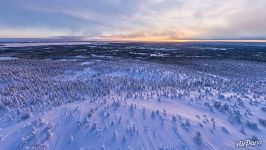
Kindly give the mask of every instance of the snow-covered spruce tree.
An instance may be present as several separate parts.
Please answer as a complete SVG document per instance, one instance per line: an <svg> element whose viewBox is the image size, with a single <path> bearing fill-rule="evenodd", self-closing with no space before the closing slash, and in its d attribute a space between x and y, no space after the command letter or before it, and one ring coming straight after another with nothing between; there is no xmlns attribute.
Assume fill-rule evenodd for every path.
<svg viewBox="0 0 266 150"><path fill-rule="evenodd" d="M195 143L200 144L202 143L201 134L199 131L196 131L194 136L193 137L193 138L195 142Z"/></svg>
<svg viewBox="0 0 266 150"><path fill-rule="evenodd" d="M152 130L152 135L155 139L156 137L156 131L154 130Z"/></svg>
<svg viewBox="0 0 266 150"><path fill-rule="evenodd" d="M99 129L98 128L98 123L96 122L94 122L91 128L91 132L97 134Z"/></svg>
<svg viewBox="0 0 266 150"><path fill-rule="evenodd" d="M71 133L69 136L69 143L68 141L69 144L73 143L74 139L73 135Z"/></svg>
<svg viewBox="0 0 266 150"><path fill-rule="evenodd" d="M151 116L153 119L154 119L156 115L155 111L152 111Z"/></svg>
<svg viewBox="0 0 266 150"><path fill-rule="evenodd" d="M4 138L4 136L2 135L0 135L0 142L2 142Z"/></svg>
<svg viewBox="0 0 266 150"><path fill-rule="evenodd" d="M113 127L114 125L114 120L112 119L110 123L110 127Z"/></svg>
<svg viewBox="0 0 266 150"><path fill-rule="evenodd" d="M216 128L216 123L213 117L212 119L211 117L212 127L214 131Z"/></svg>
<svg viewBox="0 0 266 150"><path fill-rule="evenodd" d="M47 134L46 139L48 140L52 137L53 133L51 129L47 129Z"/></svg>
<svg viewBox="0 0 266 150"><path fill-rule="evenodd" d="M229 104L226 103L222 106L221 110L223 111L227 111L231 108L229 108Z"/></svg>
<svg viewBox="0 0 266 150"><path fill-rule="evenodd" d="M36 129L33 125L31 135L32 137L36 137L38 133L38 129Z"/></svg>
<svg viewBox="0 0 266 150"><path fill-rule="evenodd" d="M164 123L166 119L160 116L161 124L163 127L165 123Z"/></svg>
<svg viewBox="0 0 266 150"><path fill-rule="evenodd" d="M113 134L113 140L116 140L118 136L118 133L116 129Z"/></svg>
<svg viewBox="0 0 266 150"><path fill-rule="evenodd" d="M252 114L250 110L250 109L247 108L244 114L247 118L247 116L252 116Z"/></svg>
<svg viewBox="0 0 266 150"><path fill-rule="evenodd" d="M172 116L172 120L175 124L177 120L177 117L174 115Z"/></svg>
<svg viewBox="0 0 266 150"><path fill-rule="evenodd" d="M135 114L134 113L134 105L132 104L131 103L130 108L129 110L131 115Z"/></svg>
<svg viewBox="0 0 266 150"><path fill-rule="evenodd" d="M126 135L123 135L122 140L123 143L126 143Z"/></svg>
<svg viewBox="0 0 266 150"><path fill-rule="evenodd" d="M27 143L26 142L26 138L25 137L21 137L21 142L20 140L19 146L20 148L25 146Z"/></svg>
<svg viewBox="0 0 266 150"><path fill-rule="evenodd" d="M79 129L80 129L82 125L81 121L79 119L76 124L78 130Z"/></svg>
<svg viewBox="0 0 266 150"><path fill-rule="evenodd" d="M228 120L230 123L241 123L241 117L242 117L239 110L232 110L234 111L230 111L229 115Z"/></svg>
<svg viewBox="0 0 266 150"><path fill-rule="evenodd" d="M266 112L266 107L261 107L260 110L264 112Z"/></svg>
<svg viewBox="0 0 266 150"><path fill-rule="evenodd" d="M158 100L156 100L160 103L162 101L160 96L159 98L158 96Z"/></svg>
<svg viewBox="0 0 266 150"><path fill-rule="evenodd" d="M185 130L188 130L190 126L190 124L189 119L184 119L186 120L182 122L181 125Z"/></svg>
<svg viewBox="0 0 266 150"><path fill-rule="evenodd" d="M216 100L213 104L213 107L219 110L221 109L221 102L217 101Z"/></svg>
<svg viewBox="0 0 266 150"><path fill-rule="evenodd" d="M266 127L266 119L263 119L259 118L259 122L262 126Z"/></svg>
<svg viewBox="0 0 266 150"><path fill-rule="evenodd" d="M225 128L227 127L222 126L221 128L224 133L229 133L229 131Z"/></svg>
<svg viewBox="0 0 266 150"><path fill-rule="evenodd" d="M146 117L146 109L147 108L143 107L142 112L143 119L147 118Z"/></svg>
<svg viewBox="0 0 266 150"><path fill-rule="evenodd" d="M244 125L241 125L240 130L241 133L246 134L245 132L245 128Z"/></svg>
<svg viewBox="0 0 266 150"><path fill-rule="evenodd" d="M119 124L120 124L122 120L122 116L120 115L119 114L118 123Z"/></svg>
<svg viewBox="0 0 266 150"><path fill-rule="evenodd" d="M167 112L164 108L163 111L164 116L167 116Z"/></svg>
<svg viewBox="0 0 266 150"><path fill-rule="evenodd" d="M105 150L106 149L104 143L101 147L101 150Z"/></svg>
<svg viewBox="0 0 266 150"><path fill-rule="evenodd" d="M257 130L257 128L258 130L257 123L249 121L248 119L245 124L245 125L251 129Z"/></svg>
<svg viewBox="0 0 266 150"><path fill-rule="evenodd" d="M160 111L158 110L156 110L156 115L159 116L160 116Z"/></svg>

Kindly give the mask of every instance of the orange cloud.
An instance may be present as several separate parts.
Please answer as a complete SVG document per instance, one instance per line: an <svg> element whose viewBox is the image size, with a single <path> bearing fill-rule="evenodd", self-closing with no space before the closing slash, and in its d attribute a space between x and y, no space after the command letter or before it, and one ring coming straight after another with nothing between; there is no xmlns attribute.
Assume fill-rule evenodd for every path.
<svg viewBox="0 0 266 150"><path fill-rule="evenodd" d="M155 32L157 31L152 32L146 31L142 31L144 32L136 32L124 34L117 34L104 36L100 37L102 39L120 41L185 41L189 39L187 38L191 36L191 33L182 31L183 32L179 31L174 32L172 31L167 31Z"/></svg>

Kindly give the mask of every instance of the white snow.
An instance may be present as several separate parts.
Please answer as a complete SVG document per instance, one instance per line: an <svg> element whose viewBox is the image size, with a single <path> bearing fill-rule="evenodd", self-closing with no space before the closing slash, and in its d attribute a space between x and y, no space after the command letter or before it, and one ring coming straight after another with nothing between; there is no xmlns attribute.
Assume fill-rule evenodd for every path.
<svg viewBox="0 0 266 150"><path fill-rule="evenodd" d="M266 137L266 120L264 123L266 112L266 96L265 90L266 77L261 75L265 73L266 68L265 64L259 64L251 62L230 61L226 62L220 61L197 61L197 65L207 67L216 66L217 70L209 70L210 72L199 71L181 66L129 60L109 61L86 61L82 62L48 60L32 61L20 59L18 65L1 64L0 79L1 83L0 88L0 149L81 149L101 150L106 149L161 149L165 150L224 149L237 149L236 144L239 140L257 138L264 141ZM224 70L230 66L240 67L243 73L236 77L234 73ZM251 147L255 149L265 149L266 147L263 143L261 146ZM253 75L243 72L254 71Z"/></svg>
<svg viewBox="0 0 266 150"><path fill-rule="evenodd" d="M5 57L0 57L0 61L11 60L15 60L19 58L7 56Z"/></svg>

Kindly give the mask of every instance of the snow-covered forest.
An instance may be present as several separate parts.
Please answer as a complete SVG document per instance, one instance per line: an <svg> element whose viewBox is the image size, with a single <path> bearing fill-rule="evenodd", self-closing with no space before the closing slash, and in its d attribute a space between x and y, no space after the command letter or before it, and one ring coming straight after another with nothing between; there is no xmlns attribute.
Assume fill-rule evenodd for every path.
<svg viewBox="0 0 266 150"><path fill-rule="evenodd" d="M18 149L37 150L41 149L98 150L128 149L133 150L159 150L234 149L238 149L237 142L241 140L253 140L262 141L262 144L250 147L254 149L265 149L266 135L266 66L265 62L231 59L195 59L185 60L180 63L169 63L117 57L102 55L90 55L89 59L85 56L78 55L70 58L51 59L27 58L23 55L16 55L12 52L7 56L2 53L0 59L0 150ZM152 56L165 57L157 53Z"/></svg>

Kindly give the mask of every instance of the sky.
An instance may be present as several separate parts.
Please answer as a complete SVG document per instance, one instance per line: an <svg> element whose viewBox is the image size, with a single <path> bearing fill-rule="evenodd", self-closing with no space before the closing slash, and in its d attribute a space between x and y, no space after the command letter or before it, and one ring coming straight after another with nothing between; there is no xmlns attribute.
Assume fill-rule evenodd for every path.
<svg viewBox="0 0 266 150"><path fill-rule="evenodd" d="M0 9L0 38L44 38L48 37L71 38L114 40L127 40L152 41L175 40L184 40L193 39L202 40L206 39L211 40L226 40L230 39L241 40L243 39L266 40L266 0L1 0Z"/></svg>

